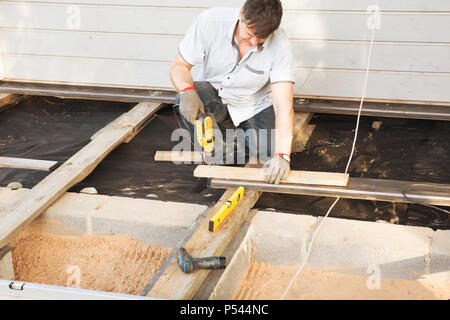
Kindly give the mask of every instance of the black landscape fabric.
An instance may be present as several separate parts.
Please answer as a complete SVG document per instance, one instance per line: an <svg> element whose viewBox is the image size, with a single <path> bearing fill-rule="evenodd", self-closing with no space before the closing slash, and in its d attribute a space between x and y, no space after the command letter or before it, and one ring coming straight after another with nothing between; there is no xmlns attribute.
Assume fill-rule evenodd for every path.
<svg viewBox="0 0 450 320"><path fill-rule="evenodd" d="M219 199L223 191L207 188L200 192L196 192L197 179L192 176L196 165L176 165L170 162L155 162L153 158L156 150L171 150L178 141L171 141L171 133L181 125L170 105L158 112L156 116L130 143L121 145L108 155L88 177L69 190L76 192L85 187L95 187L100 194L203 204L211 204ZM93 134L133 107L136 103L126 103L53 98L33 96L23 101L15 107L0 114L0 156L19 157L64 162L86 145ZM450 184L450 126L448 122L442 121L362 117L355 154L350 169L350 177L401 180ZM292 170L344 172L353 140L356 116L315 114L310 123L317 125L304 151L292 155ZM395 204L387 202L341 199L330 216L335 217L371 221L379 220L408 225L427 226L436 229L450 229L448 214L438 210L418 205ZM264 193L254 207L267 210L323 216L335 198ZM0 187L14 181L21 182L25 188L31 188L42 180L49 173L37 171L1 168L0 173ZM381 121L381 127L377 129L372 128L373 121Z"/></svg>

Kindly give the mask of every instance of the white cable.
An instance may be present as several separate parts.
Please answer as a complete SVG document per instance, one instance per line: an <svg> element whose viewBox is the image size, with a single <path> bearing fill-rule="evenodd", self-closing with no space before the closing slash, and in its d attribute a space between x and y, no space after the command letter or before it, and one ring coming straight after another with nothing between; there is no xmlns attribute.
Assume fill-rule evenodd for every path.
<svg viewBox="0 0 450 320"><path fill-rule="evenodd" d="M283 300L285 296L296 279L303 269L303 268L306 263L313 245L315 238L318 233L318 232L326 220L327 217L334 207L338 201L339 201L340 197L338 197L331 206L328 211L321 223L319 225L314 233L312 238L306 255L303 261L303 262L298 269L296 273L289 283L288 286L280 298L280 300Z"/></svg>
<svg viewBox="0 0 450 320"><path fill-rule="evenodd" d="M369 72L373 46L375 29L375 25L372 25L372 31L367 63L365 78L363 88L362 96L360 104L357 118L354 138L350 156L349 157L345 171L345 174L347 174L354 152L356 144L359 127L361 113L366 93ZM286 295L294 282L303 269L307 261L313 245L315 239L319 231L326 220L328 216L334 207L340 199L338 196L328 210L322 221L317 228L314 233L311 240L308 250L304 259L293 278L290 281L287 287L280 298L282 301ZM378 8L378 0L376 2L376 8Z"/></svg>

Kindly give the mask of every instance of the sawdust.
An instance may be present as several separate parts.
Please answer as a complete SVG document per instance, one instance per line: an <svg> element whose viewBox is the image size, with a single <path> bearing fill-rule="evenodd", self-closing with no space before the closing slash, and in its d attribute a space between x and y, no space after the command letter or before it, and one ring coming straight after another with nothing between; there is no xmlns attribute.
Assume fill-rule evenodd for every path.
<svg viewBox="0 0 450 320"><path fill-rule="evenodd" d="M348 299L357 300L375 299L388 300L408 299L415 300L450 299L450 286L439 283L398 279L381 279L379 286L372 282L368 283L369 276L341 274L323 271L314 271L304 269L294 282L285 298L291 300L297 299L306 300L344 300ZM241 300L258 299L276 300L280 298L297 270L288 268L277 267L267 263L253 262L248 271L242 279L236 294L233 299ZM367 287L371 286L372 290Z"/></svg>
<svg viewBox="0 0 450 320"><path fill-rule="evenodd" d="M11 243L14 248L12 251L15 280L62 286L138 295L163 263L172 249L147 244L134 240L129 236L122 235L108 236L89 235L77 236L66 236L49 234L41 231L25 230Z"/></svg>

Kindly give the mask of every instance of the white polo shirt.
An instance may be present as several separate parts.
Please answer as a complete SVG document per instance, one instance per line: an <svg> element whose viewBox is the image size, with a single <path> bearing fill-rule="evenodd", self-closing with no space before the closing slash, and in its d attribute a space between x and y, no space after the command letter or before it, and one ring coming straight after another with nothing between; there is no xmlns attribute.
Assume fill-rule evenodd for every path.
<svg viewBox="0 0 450 320"><path fill-rule="evenodd" d="M238 21L239 8L213 8L202 12L191 26L178 47L179 53L188 64L193 65L202 64L202 71L195 77L195 81L208 81L218 91L223 103L227 105L232 120L235 126L248 119L273 104L272 100L271 83L284 81L295 82L296 65L293 50L285 32L280 27L266 39L261 47L255 46L250 49L242 59L240 59L237 42L234 37L235 28Z"/></svg>

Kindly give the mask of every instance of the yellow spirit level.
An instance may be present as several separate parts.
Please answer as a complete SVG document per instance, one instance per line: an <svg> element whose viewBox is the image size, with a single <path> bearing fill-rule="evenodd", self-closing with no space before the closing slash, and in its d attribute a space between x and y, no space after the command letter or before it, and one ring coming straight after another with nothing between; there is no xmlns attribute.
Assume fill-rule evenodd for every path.
<svg viewBox="0 0 450 320"><path fill-rule="evenodd" d="M244 187L239 187L227 201L216 213L209 221L209 231L212 232L223 222L228 215L233 209L239 201L243 198L244 194Z"/></svg>

